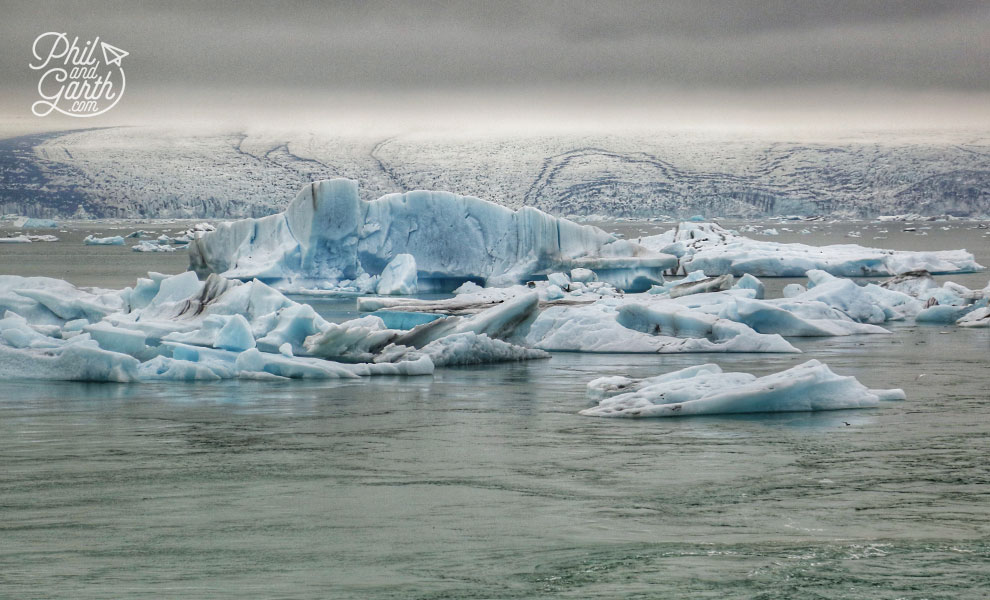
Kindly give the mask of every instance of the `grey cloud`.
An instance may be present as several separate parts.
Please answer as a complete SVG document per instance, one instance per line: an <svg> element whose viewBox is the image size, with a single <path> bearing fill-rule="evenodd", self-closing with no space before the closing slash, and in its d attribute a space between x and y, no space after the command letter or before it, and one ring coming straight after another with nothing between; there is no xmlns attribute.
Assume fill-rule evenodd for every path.
<svg viewBox="0 0 990 600"><path fill-rule="evenodd" d="M990 5L977 1L926 1L882 2L845 0L804 2L746 0L733 2L587 2L563 1L260 3L228 2L177 3L143 2L40 3L32 1L5 8L0 31L0 76L7 86L29 85L36 75L26 67L32 38L44 30L65 30L80 36L98 36L132 52L127 60L129 82L147 89L179 86L213 88L288 87L314 91L473 88L509 90L515 87L568 85L746 89L780 86L863 85L919 90L989 91L990 83Z"/></svg>

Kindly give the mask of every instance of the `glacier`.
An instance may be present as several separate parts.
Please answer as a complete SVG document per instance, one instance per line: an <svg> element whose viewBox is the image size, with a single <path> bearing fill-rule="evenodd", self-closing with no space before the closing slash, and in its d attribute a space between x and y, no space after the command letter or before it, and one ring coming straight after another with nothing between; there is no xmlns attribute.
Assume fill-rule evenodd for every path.
<svg viewBox="0 0 990 600"><path fill-rule="evenodd" d="M348 288L371 292L388 266L400 255L410 255L415 263L418 292L449 292L468 280L488 286L510 285L545 278L548 273L565 271L590 276L630 292L643 291L661 280L663 271L678 266L676 258L618 238L599 229L552 216L528 206L515 211L482 199L445 192L416 191L387 195L369 202L360 199L355 180L331 179L306 185L281 214L226 223L189 242L190 268L202 275L214 273L241 280L258 279L279 288ZM389 278L400 265L393 265Z"/></svg>
<svg viewBox="0 0 990 600"><path fill-rule="evenodd" d="M904 391L899 389L879 390L867 388L853 377L837 375L825 364L814 359L792 368L759 378L749 373L726 373L716 364L707 364L683 369L655 377L637 380L624 377L608 377L595 379L588 383L589 396L600 398L598 404L579 413L586 416L636 418L751 413L812 411L870 408L879 406L881 401L905 400Z"/></svg>
<svg viewBox="0 0 990 600"><path fill-rule="evenodd" d="M672 254L679 258L678 272L683 273L699 270L709 277L725 275L743 276L800 277L810 270L818 270L844 277L875 276L895 276L909 271L925 270L933 274L963 273L980 271L985 268L976 262L972 254L964 250L932 251L900 251L870 248L851 244L832 245L818 247L795 243L782 243L752 239L723 228L715 223L681 222L673 229L658 235L641 238L638 243L659 253Z"/></svg>

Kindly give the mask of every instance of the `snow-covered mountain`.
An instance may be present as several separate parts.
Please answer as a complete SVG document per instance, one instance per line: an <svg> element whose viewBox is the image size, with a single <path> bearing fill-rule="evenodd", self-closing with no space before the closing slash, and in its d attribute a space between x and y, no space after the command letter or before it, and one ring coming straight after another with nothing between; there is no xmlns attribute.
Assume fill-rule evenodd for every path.
<svg viewBox="0 0 990 600"><path fill-rule="evenodd" d="M414 189L447 190L497 202L514 209L527 204L557 215L593 214L642 217L703 215L707 217L819 214L850 217L908 213L980 216L990 213L990 136L980 134L926 135L866 135L796 141L783 138L684 132L619 135L492 136L410 134L381 138L326 134L252 134L233 131L192 133L144 128L106 128L0 140L0 211L46 217L80 214L103 217L238 217L267 215L282 210L303 184L320 179L343 176L360 181L363 199Z"/></svg>

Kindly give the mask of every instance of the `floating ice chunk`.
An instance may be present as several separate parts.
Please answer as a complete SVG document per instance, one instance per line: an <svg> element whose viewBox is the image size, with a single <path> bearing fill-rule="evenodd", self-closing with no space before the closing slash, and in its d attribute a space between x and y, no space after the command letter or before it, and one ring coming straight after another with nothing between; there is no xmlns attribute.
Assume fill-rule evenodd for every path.
<svg viewBox="0 0 990 600"><path fill-rule="evenodd" d="M157 356L152 359L138 365L138 375L141 380L150 381L161 380L184 381L213 381L235 377L235 370L220 363L205 363L182 360L161 356Z"/></svg>
<svg viewBox="0 0 990 600"><path fill-rule="evenodd" d="M746 324L755 331L766 334L775 333L784 336L812 337L819 336L842 336L856 334L866 334L889 333L886 329L875 325L860 323L848 320L821 318L807 318L800 316L800 310L789 310L768 302L738 298L732 303L726 303L718 316L734 321Z"/></svg>
<svg viewBox="0 0 990 600"><path fill-rule="evenodd" d="M241 351L254 348L256 344L250 324L245 317L239 314L233 315L209 315L203 319L198 329L186 332L174 332L164 336L162 341L172 341L205 346L234 351Z"/></svg>
<svg viewBox="0 0 990 600"><path fill-rule="evenodd" d="M717 365L695 367L644 380L623 382L594 380L589 386L594 396L606 395L597 406L580 411L581 415L611 417L669 417L695 415L833 410L877 407L882 400L903 400L903 390L869 390L853 377L836 375L824 364L814 359L792 368L760 378L747 373L723 373Z"/></svg>
<svg viewBox="0 0 990 600"><path fill-rule="evenodd" d="M547 277L549 284L557 286L563 290L568 289L571 282L570 278L567 274L563 273L550 273Z"/></svg>
<svg viewBox="0 0 990 600"><path fill-rule="evenodd" d="M58 223L55 220L42 218L27 218L16 227L28 229L33 228L54 228L58 227Z"/></svg>
<svg viewBox="0 0 990 600"><path fill-rule="evenodd" d="M95 341L85 336L79 336L54 349L18 349L0 343L0 379L17 379L130 382L138 379L138 360L128 355L101 349Z"/></svg>
<svg viewBox="0 0 990 600"><path fill-rule="evenodd" d="M477 334L470 331L446 336L429 343L420 350L420 354L429 356L436 367L460 365L505 362L549 358L549 354L541 350L523 347L492 338L484 334Z"/></svg>
<svg viewBox="0 0 990 600"><path fill-rule="evenodd" d="M762 335L743 325L717 319L698 313L671 314L662 310L655 311L649 307L622 306L624 323L636 329L632 329L620 323L615 309L599 303L589 305L550 307L539 314L529 327L525 339L526 345L550 351L621 353L749 352L800 352L779 335ZM699 332L706 326L710 320L710 337L675 337L664 332L664 323L674 327L674 332L684 335Z"/></svg>
<svg viewBox="0 0 990 600"><path fill-rule="evenodd" d="M97 238L93 235L89 235L84 240L84 244L89 245L124 245L125 241L123 237L119 236L114 236L102 238Z"/></svg>
<svg viewBox="0 0 990 600"><path fill-rule="evenodd" d="M808 290L803 285L795 283L791 283L784 286L782 293L783 298L793 298L802 294Z"/></svg>
<svg viewBox="0 0 990 600"><path fill-rule="evenodd" d="M486 310L458 324L455 330L456 333L472 332L478 334L485 334L492 338L501 339L512 337L518 328L535 316L538 311L539 297L535 292L521 295L506 301L499 306Z"/></svg>
<svg viewBox="0 0 990 600"><path fill-rule="evenodd" d="M765 296L765 285L757 278L747 273L748 274L743 275L733 287L735 289L750 289L755 291L754 299L763 299Z"/></svg>
<svg viewBox="0 0 990 600"><path fill-rule="evenodd" d="M297 304L279 310L276 314L276 322L274 327L265 335L256 341L258 348L266 352L278 352L278 348L289 342L295 354L304 354L304 342L308 337L320 332L323 326L328 325L315 311L309 304Z"/></svg>
<svg viewBox="0 0 990 600"><path fill-rule="evenodd" d="M238 354L235 364L238 371L246 371L263 372L290 378L355 378L359 376L352 371L337 363L317 359L291 358L278 354L264 353L255 348Z"/></svg>
<svg viewBox="0 0 990 600"><path fill-rule="evenodd" d="M899 274L878 284L882 288L891 290L918 297L924 292L930 289L937 287L937 284L929 272L925 270L919 270Z"/></svg>
<svg viewBox="0 0 990 600"><path fill-rule="evenodd" d="M97 321L112 313L121 309L122 305L119 295L103 290L82 290L63 280L41 277L0 276L0 310L10 310L24 317L34 324L40 323L61 325L64 321L85 318L89 321Z"/></svg>
<svg viewBox="0 0 990 600"><path fill-rule="evenodd" d="M674 229L659 235L640 239L641 244L657 252L671 254L680 257L679 272L686 272L699 269L710 276L729 274L740 276L747 273L757 276L802 276L807 270L818 269L839 276L860 276L891 275L924 269L936 274L979 271L984 268L975 262L973 255L963 250L924 252L899 251L870 248L849 244L817 247L793 243L789 244L752 239L737 235L713 223L696 223L682 222Z"/></svg>
<svg viewBox="0 0 990 600"><path fill-rule="evenodd" d="M590 381L587 385L587 392L590 397L598 399L634 392L653 385L692 378L699 375L722 374L721 368L714 364L704 364L683 369L662 375L643 379L637 379L621 376L602 377Z"/></svg>
<svg viewBox="0 0 990 600"><path fill-rule="evenodd" d="M26 235L17 235L19 236L4 237L0 237L0 243L30 243L33 241Z"/></svg>
<svg viewBox="0 0 990 600"><path fill-rule="evenodd" d="M938 304L922 309L915 317L915 321L921 323L930 323L945 324L954 323L963 319L971 312L980 308L976 305L972 305L958 306L949 304L943 305Z"/></svg>
<svg viewBox="0 0 990 600"><path fill-rule="evenodd" d="M381 295L409 295L414 294L418 291L417 278L417 271L415 259L411 254L398 254L386 265L381 274L377 287L377 293Z"/></svg>
<svg viewBox="0 0 990 600"><path fill-rule="evenodd" d="M243 315L237 314L230 317L226 324L221 328L214 343L214 347L234 351L241 351L250 349L255 347L256 345L251 329L251 325Z"/></svg>
<svg viewBox="0 0 990 600"><path fill-rule="evenodd" d="M714 315L690 309L682 305L670 303L649 306L638 304L629 304L621 306L618 310L616 317L618 323L627 328L655 335L663 335L673 337L687 337L700 338L712 335L712 330L718 318Z"/></svg>
<svg viewBox="0 0 990 600"><path fill-rule="evenodd" d="M876 324L885 322L887 318L884 309L877 305L874 298L862 287L850 280L835 277L824 271L818 270L809 270L807 274L809 281L809 290L799 295L789 299L793 301L819 301L839 310L853 320L858 322Z"/></svg>
<svg viewBox="0 0 990 600"><path fill-rule="evenodd" d="M202 273L212 272L239 279L258 278L281 286L289 283L325 286L366 275L379 275L395 256L408 253L416 259L419 292L448 291L469 280L495 286L509 285L542 278L549 273L579 268L594 270L599 278L621 287L647 289L651 282L659 281L662 270L676 266L676 258L651 251L597 229L553 217L528 206L515 212L484 200L441 192L416 191L403 194L390 194L372 202L360 201L354 181L338 179L307 185L281 215L226 223L190 244L190 267Z"/></svg>
<svg viewBox="0 0 990 600"><path fill-rule="evenodd" d="M589 269L582 268L571 269L570 277L571 281L576 282L584 283L598 281L598 278L595 272Z"/></svg>
<svg viewBox="0 0 990 600"><path fill-rule="evenodd" d="M689 273L681 279L677 280L665 281L658 285L653 286L648 292L651 294L669 294L672 289L679 286L685 286L692 283L703 281L707 278L704 272L700 270L696 270Z"/></svg>
<svg viewBox="0 0 990 600"><path fill-rule="evenodd" d="M163 243L156 241L143 240L131 247L131 250L137 252L175 252L176 250L174 247L167 245L167 242Z"/></svg>
<svg viewBox="0 0 990 600"><path fill-rule="evenodd" d="M383 320L379 316L370 315L338 324L328 324L323 330L310 335L304 341L303 346L307 354L323 358L351 362L370 362L402 332L386 328Z"/></svg>
<svg viewBox="0 0 990 600"><path fill-rule="evenodd" d="M113 326L113 325L104 321L84 326L83 331L87 333L104 349L125 354L136 355L146 348L146 335L142 332Z"/></svg>
<svg viewBox="0 0 990 600"><path fill-rule="evenodd" d="M430 300L410 298L366 297L358 298L358 310L365 312L382 311L421 312L435 312L450 315L473 314L492 308L520 295L527 295L535 292L525 286L515 286L504 288L482 288L472 283L467 283L457 288L461 292L453 298Z"/></svg>
<svg viewBox="0 0 990 600"><path fill-rule="evenodd" d="M566 294L559 286L555 285L549 285L546 289L546 296L547 300L555 300L564 298Z"/></svg>
<svg viewBox="0 0 990 600"><path fill-rule="evenodd" d="M730 273L716 277L707 278L691 282L683 283L676 285L669 290L669 294L671 298L675 298L695 294L726 290L731 289L733 285L733 277Z"/></svg>
<svg viewBox="0 0 990 600"><path fill-rule="evenodd" d="M985 307L978 308L968 313L956 321L956 324L963 327L990 327L990 308L983 306Z"/></svg>
<svg viewBox="0 0 990 600"><path fill-rule="evenodd" d="M60 342L49 335L40 332L29 324L24 318L8 310L0 321L0 343L4 343L15 348L49 348L61 346Z"/></svg>

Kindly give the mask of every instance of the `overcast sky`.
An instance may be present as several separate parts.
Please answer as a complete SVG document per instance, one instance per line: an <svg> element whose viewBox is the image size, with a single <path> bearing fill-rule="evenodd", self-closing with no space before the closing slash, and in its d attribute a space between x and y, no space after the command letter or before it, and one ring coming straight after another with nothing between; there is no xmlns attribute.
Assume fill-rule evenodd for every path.
<svg viewBox="0 0 990 600"><path fill-rule="evenodd" d="M990 1L736 1L520 2L501 0L474 2L136 2L45 3L33 0L5 4L0 15L0 109L5 117L29 116L39 73L28 68L33 38L46 31L61 31L85 40L96 36L131 53L122 63L127 74L127 94L107 118L122 120L188 113L262 119L289 113L345 118L376 113L392 118L464 113L472 116L526 113L577 115L589 112L716 119L720 113L771 120L778 114L792 119L844 110L896 114L916 124L954 122L986 125L990 118Z"/></svg>

